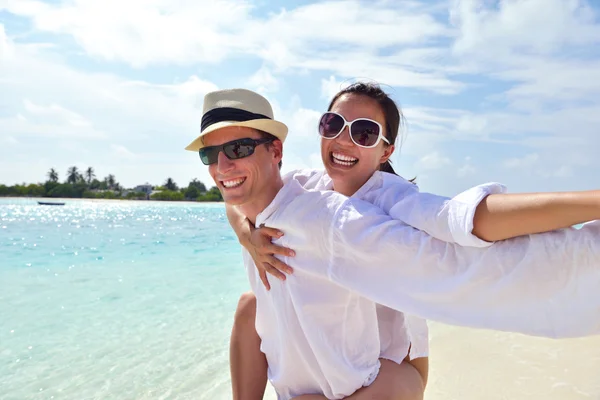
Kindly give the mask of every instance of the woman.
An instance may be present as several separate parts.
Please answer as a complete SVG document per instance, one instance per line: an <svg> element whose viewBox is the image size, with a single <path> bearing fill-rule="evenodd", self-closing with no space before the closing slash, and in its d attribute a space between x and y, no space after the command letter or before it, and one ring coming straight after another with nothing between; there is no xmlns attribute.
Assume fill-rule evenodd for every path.
<svg viewBox="0 0 600 400"><path fill-rule="evenodd" d="M393 152L401 120L401 115L394 101L376 85L359 83L340 91L331 102L319 125L319 131L322 137L321 153L326 171L296 171L288 175L286 179L296 179L307 189L332 190L372 202L394 217L439 239L458 243L465 246L488 246L494 241L521 235L552 230L599 218L600 206L590 207L595 200L599 204L599 193L521 195L505 195L503 186L492 184L473 188L452 199L419 193L417 187L396 175L388 161ZM356 391L349 399L373 398L408 399L421 399L427 379L428 360L427 326L424 321L378 305L377 310L380 332L382 367L376 380L369 386ZM250 293L241 298L236 314L231 343L231 368L234 398L262 398L267 379L266 360L260 350L260 340L254 327L255 300ZM268 228L253 229L233 209L228 207L228 217L243 246L248 249L260 271L263 282L269 288L265 271L285 280L280 270L291 274L291 269L273 256L277 254L287 255L290 250L271 245L270 238L284 234ZM297 399L323 399L323 396L307 395Z"/></svg>

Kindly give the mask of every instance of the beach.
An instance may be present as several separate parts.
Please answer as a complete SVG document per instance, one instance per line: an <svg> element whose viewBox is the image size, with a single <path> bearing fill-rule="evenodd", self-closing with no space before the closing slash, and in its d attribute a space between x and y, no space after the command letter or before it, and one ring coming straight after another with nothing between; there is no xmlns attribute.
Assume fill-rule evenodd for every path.
<svg viewBox="0 0 600 400"><path fill-rule="evenodd" d="M38 206L34 199L0 199L0 400L52 399L230 399L228 344L233 315L239 294L249 288L241 261L239 244L227 224L223 205L190 203L67 201L65 206ZM600 399L600 337L556 341L513 334L474 330L431 323L431 370L426 400L512 399ZM276 399L269 386L266 399Z"/></svg>
<svg viewBox="0 0 600 400"><path fill-rule="evenodd" d="M476 399L508 399L551 400L600 399L600 336L580 339L553 340L509 333L478 330L454 327L430 322L431 336L430 378L426 395L427 400Z"/></svg>

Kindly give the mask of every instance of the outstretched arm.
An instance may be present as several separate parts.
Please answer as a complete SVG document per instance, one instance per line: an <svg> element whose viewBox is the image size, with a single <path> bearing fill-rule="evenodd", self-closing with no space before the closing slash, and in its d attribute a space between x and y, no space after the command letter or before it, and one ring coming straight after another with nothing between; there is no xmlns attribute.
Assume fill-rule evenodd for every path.
<svg viewBox="0 0 600 400"><path fill-rule="evenodd" d="M600 190L592 191L553 193L495 194L488 195L477 207L473 222L473 234L486 241L497 241L523 235L545 232L568 227L590 221L600 219Z"/></svg>
<svg viewBox="0 0 600 400"><path fill-rule="evenodd" d="M507 194L505 186L497 183L487 183L470 188L451 198L419 191L418 187L400 177L391 174L381 173L381 185L364 194L364 200L374 204L392 217L443 241L470 247L487 247L493 242L530 234L545 232L568 227L600 218L600 191Z"/></svg>

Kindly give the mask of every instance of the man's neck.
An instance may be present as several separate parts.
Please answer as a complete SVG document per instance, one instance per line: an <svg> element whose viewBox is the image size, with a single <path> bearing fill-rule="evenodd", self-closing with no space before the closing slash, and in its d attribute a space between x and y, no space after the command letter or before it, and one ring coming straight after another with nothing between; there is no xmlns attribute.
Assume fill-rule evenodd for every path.
<svg viewBox="0 0 600 400"><path fill-rule="evenodd" d="M255 225L257 216L273 201L277 194L283 186L283 181L279 175L278 175L275 181L261 192L259 196L256 197L255 201L250 202L239 206L239 209L253 225Z"/></svg>

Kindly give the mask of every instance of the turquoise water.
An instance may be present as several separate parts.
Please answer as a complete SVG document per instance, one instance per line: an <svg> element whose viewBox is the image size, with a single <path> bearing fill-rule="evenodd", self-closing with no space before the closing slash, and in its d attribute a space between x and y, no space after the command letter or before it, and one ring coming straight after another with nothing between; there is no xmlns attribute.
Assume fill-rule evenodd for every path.
<svg viewBox="0 0 600 400"><path fill-rule="evenodd" d="M67 200L65 206L39 206L33 199L0 199L0 399L230 399L228 355L228 343L233 314L239 294L248 288L237 241L227 223L223 204L213 204Z"/></svg>

